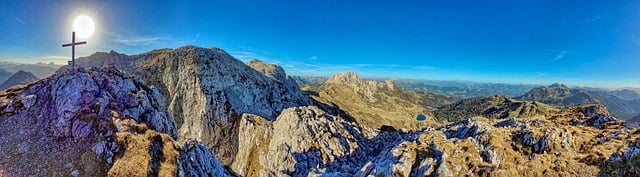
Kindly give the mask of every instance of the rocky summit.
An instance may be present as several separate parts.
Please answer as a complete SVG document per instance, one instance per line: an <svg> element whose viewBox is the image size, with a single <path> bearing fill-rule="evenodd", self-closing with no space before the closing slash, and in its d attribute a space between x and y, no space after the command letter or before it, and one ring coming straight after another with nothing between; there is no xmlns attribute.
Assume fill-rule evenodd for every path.
<svg viewBox="0 0 640 177"><path fill-rule="evenodd" d="M172 118L163 105L163 97L155 87L147 87L139 79L118 70L114 67L101 68L92 68L66 72L26 85L5 90L0 95L0 132L0 143L3 147L0 151L0 173L4 176L154 176L175 176L181 174L201 174L215 170L226 172L221 165L200 165L190 168L195 161L202 160L209 162L216 162L215 157L209 153L207 147L195 152L191 146L203 146L196 142L190 141L183 146L176 141L178 134ZM192 158L180 158L183 156Z"/></svg>
<svg viewBox="0 0 640 177"><path fill-rule="evenodd" d="M138 55L128 56L115 52L95 54L85 58L78 59L78 64L82 66L103 66L114 65L138 76L148 85L156 86L161 94L166 98L164 104L174 119L178 129L179 139L197 139L208 145L225 164L230 164L238 150L237 143L238 124L243 113L255 114L271 120L275 119L283 109L295 106L309 105L312 101L303 95L296 84L284 75L284 70L278 66L271 66L258 61L252 62L251 67L234 58L223 50L216 48L203 48L192 46L186 46L175 49L161 49Z"/></svg>
<svg viewBox="0 0 640 177"><path fill-rule="evenodd" d="M255 60L244 63L220 49L186 46L175 49L162 49L131 56L115 52L99 53L78 59L79 68L75 70L62 69L52 76L30 83L9 88L0 94L0 176L635 176L640 175L640 130L623 126L626 122L613 116L603 104L585 104L558 106L512 99L500 96L460 99L423 92L408 91L389 81L362 80L355 72L339 74L318 85L306 85L306 93L280 66ZM426 114L435 123L426 125L402 124L406 120L414 121L417 113ZM358 112L379 114L374 116ZM567 94L556 91L554 95Z"/></svg>

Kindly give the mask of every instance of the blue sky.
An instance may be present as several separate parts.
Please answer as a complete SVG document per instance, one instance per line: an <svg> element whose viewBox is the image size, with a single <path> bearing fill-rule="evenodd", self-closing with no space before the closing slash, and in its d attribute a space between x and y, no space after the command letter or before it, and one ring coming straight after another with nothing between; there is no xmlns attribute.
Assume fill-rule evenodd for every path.
<svg viewBox="0 0 640 177"><path fill-rule="evenodd" d="M0 7L0 60L34 63L40 61L62 63L69 59L69 48L61 48L60 44L69 42L72 20L80 14L88 15L96 21L96 33L88 40L88 45L78 47L77 52L80 57L99 51L115 51L128 54L136 54L159 48L174 48L188 44L206 47L215 46L225 50L243 61L256 58L283 66L289 75L329 75L344 71L355 71L366 77L387 77L447 80L467 80L489 82L548 84L558 82L574 85L607 87L640 86L640 1L548 1L492 1L488 3L473 1L357 1L193 1L186 2L162 1L63 1L4 1Z"/></svg>

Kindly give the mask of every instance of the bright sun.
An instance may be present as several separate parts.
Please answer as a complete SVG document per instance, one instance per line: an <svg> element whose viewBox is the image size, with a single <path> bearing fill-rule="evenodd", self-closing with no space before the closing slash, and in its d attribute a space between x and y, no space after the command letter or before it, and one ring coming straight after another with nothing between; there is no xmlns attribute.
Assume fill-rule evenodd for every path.
<svg viewBox="0 0 640 177"><path fill-rule="evenodd" d="M82 38L87 38L91 36L93 34L94 30L94 24L93 20L89 17L85 15L81 15L81 16L76 17L73 23L73 31L75 31L78 36Z"/></svg>

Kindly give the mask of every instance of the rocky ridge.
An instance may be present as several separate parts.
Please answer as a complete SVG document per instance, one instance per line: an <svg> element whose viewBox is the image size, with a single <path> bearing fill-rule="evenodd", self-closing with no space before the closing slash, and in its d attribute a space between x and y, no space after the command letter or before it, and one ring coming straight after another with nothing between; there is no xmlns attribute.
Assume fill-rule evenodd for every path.
<svg viewBox="0 0 640 177"><path fill-rule="evenodd" d="M78 59L80 66L94 66L115 65L140 76L146 84L158 87L160 93L166 97L165 104L173 117L178 128L179 140L196 139L208 145L224 164L230 165L238 150L237 143L238 124L243 113L255 114L273 121L283 109L297 106L310 105L312 101L303 95L296 84L285 76L281 66L268 66L257 61L252 65L259 70L250 67L218 48L204 48L192 46L185 46L175 49L161 49L142 54L124 57L114 52L108 54L116 57L103 60L92 56Z"/></svg>
<svg viewBox="0 0 640 177"><path fill-rule="evenodd" d="M503 96L499 96L486 97L479 97L464 99L452 104L447 105L439 108L434 113L437 118L440 119L454 122L477 116L481 116L489 118L509 118L513 117L522 118L542 118L553 115L559 111L559 108L539 102L530 102L514 100Z"/></svg>
<svg viewBox="0 0 640 177"><path fill-rule="evenodd" d="M640 100L623 100L614 95L604 91L590 91L583 89L571 89L565 85L561 84L553 84L546 87L540 87L532 89L531 91L514 99L528 101L537 101L558 106L567 106L577 104L604 104L614 116L625 119L629 119L634 115L640 113Z"/></svg>
<svg viewBox="0 0 640 177"><path fill-rule="evenodd" d="M506 119L489 119L478 117L464 120L436 129L427 129L415 133L417 138L404 141L391 148L381 151L387 153L382 153L368 162L355 176L363 176L463 176L467 175L474 176L580 176L611 175L616 176L622 174L629 175L638 174L637 168L631 170L619 167L637 163L629 159L638 159L636 142L640 135L622 127L623 122L608 118L599 113L595 115L585 112L574 112L572 116L565 116L548 119L510 118ZM586 122L600 122L598 123L568 125L569 118ZM565 110L566 113L579 110L594 110L587 105L587 109L575 107L570 110Z"/></svg>
<svg viewBox="0 0 640 177"><path fill-rule="evenodd" d="M187 166L194 160L205 158L209 161L215 161L215 156L199 152L192 152L187 148L183 148L175 140L179 135L171 117L162 104L163 98L155 87L147 87L139 80L112 67L102 69L94 68L87 69L81 68L75 71L57 74L36 82L2 91L0 95L0 132L0 143L2 147L0 151L0 174L8 176L40 176L44 175L63 176L128 176L166 175L173 176L182 173L198 174L193 168L178 168ZM197 169L206 172L220 170L220 166L198 166ZM179 154L195 154L192 158L187 160L178 160Z"/></svg>
<svg viewBox="0 0 640 177"><path fill-rule="evenodd" d="M131 70L141 76L143 83L157 87L160 94L172 100L159 102L169 106L169 115L179 115L174 120L179 127L177 136L188 145L172 144L167 133L154 133L155 128L147 128L135 119L126 119L129 128L124 128L115 144L132 149L150 149L153 153L122 153L121 159L135 160L135 154L149 154L148 158L154 159L159 156L190 160L185 162L179 160L175 167L160 160L151 160L149 174L172 172L187 175L198 171L195 167L216 168L202 171L226 173L219 168L224 164L243 176L379 176L383 175L414 176L444 176L479 175L506 176L521 175L582 176L628 174L637 174L637 169L625 168L636 165L638 130L623 127L622 122L609 116L597 106L579 106L560 109L543 117L520 117L501 119L497 111L482 115L490 118L472 116L445 126L415 130L379 131L353 121L328 103L314 103L305 98L297 98L297 92L286 85L277 68L255 62L251 68L218 49L187 46L176 49L165 49L128 57L133 66ZM211 152L222 159L220 164L213 160L191 160L195 157L216 158L206 157ZM207 151L205 145L189 144L190 137L204 142L212 151ZM347 75L344 81L358 83L357 79ZM378 88L386 88L388 83L384 83ZM363 101L370 101L365 95Z"/></svg>

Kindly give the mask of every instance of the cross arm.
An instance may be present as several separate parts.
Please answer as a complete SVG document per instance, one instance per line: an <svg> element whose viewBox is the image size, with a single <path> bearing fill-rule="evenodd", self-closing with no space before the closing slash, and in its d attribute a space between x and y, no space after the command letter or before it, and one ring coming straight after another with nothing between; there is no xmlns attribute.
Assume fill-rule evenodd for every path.
<svg viewBox="0 0 640 177"><path fill-rule="evenodd" d="M82 42L71 43L67 44L63 44L62 47L67 47L75 45L80 45L88 43L86 41L82 41Z"/></svg>

